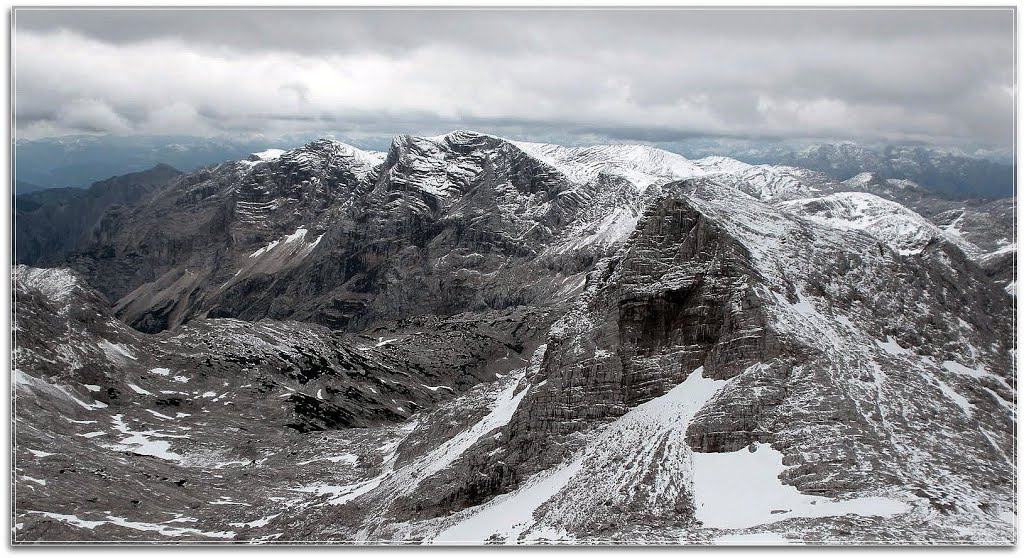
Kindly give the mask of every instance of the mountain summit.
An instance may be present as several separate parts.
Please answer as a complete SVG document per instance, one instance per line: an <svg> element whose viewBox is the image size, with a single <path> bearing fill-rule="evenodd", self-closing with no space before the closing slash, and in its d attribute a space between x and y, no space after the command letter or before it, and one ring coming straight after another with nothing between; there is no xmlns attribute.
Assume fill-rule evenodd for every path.
<svg viewBox="0 0 1024 558"><path fill-rule="evenodd" d="M270 150L166 179L140 198L108 207L59 258L15 267L15 540L501 543L909 542L1008 544L1015 540L1015 375L1012 202L960 202L936 198L913 183L860 173L843 182L798 166L752 165L720 156L693 160L648 146L562 147L458 131L435 137L397 136L385 154L322 139L292 150Z"/></svg>

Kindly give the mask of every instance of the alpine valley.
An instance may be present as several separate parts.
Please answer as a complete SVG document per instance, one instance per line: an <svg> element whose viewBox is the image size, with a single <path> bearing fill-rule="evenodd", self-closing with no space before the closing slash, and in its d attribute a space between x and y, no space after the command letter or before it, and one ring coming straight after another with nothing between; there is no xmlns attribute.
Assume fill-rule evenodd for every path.
<svg viewBox="0 0 1024 558"><path fill-rule="evenodd" d="M946 199L905 178L867 169L844 181L798 167L748 164L721 156L692 160L647 146L560 147L459 130L440 137L396 137L387 153L365 151L326 139L183 173L166 166L109 180L67 196L35 191L15 201L13 542L187 542L487 544L1015 544L1016 538L1015 199Z"/></svg>

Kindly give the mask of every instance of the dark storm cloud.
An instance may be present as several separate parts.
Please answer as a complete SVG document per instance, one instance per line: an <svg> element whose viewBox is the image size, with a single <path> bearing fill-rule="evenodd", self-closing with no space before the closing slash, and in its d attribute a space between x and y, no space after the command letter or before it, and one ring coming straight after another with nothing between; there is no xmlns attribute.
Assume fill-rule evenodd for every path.
<svg viewBox="0 0 1024 558"><path fill-rule="evenodd" d="M1013 12L1009 10L916 9L912 10L416 10L80 10L18 9L15 14L16 119L19 134L40 135L79 131L210 134L240 132L288 133L316 127L377 133L442 131L454 127L470 127L540 139L557 135L632 141L674 141L703 134L728 138L823 137L1005 147L1011 143L1013 90Z"/></svg>

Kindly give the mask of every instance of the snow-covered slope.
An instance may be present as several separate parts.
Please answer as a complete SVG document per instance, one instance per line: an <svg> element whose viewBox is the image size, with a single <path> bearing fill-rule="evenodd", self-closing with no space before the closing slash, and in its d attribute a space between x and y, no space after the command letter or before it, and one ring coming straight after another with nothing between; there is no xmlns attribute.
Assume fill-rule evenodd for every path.
<svg viewBox="0 0 1024 558"><path fill-rule="evenodd" d="M652 184L687 178L704 174L704 170L700 166L680 155L652 147L639 145L604 145L588 147L567 147L551 144L520 142L511 142L527 153L554 167L571 180L580 183L593 182L602 173L621 177L633 183L637 189L643 191Z"/></svg>
<svg viewBox="0 0 1024 558"><path fill-rule="evenodd" d="M959 236L939 228L931 222L903 206L868 193L846 192L815 198L802 199L779 204L783 209L835 228L861 230L879 239L903 255L918 254L931 243L940 240L955 245L969 255L977 249Z"/></svg>
<svg viewBox="0 0 1024 558"><path fill-rule="evenodd" d="M752 165L726 157L711 156L693 162L709 176L716 176L734 185L739 189L759 199L766 201L781 199L790 199L809 195L818 190L813 185L822 179L803 169L792 167L772 165Z"/></svg>
<svg viewBox="0 0 1024 558"><path fill-rule="evenodd" d="M63 308L69 302L75 291L80 289L80 279L71 271L67 269L40 269L22 265L14 266L12 274L12 280L15 292L22 291L34 291L40 293L53 303Z"/></svg>

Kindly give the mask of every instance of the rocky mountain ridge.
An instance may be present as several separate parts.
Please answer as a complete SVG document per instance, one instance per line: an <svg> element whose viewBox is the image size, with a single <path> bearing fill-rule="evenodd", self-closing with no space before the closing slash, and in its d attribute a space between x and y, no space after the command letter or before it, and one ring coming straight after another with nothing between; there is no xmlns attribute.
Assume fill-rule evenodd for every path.
<svg viewBox="0 0 1024 558"><path fill-rule="evenodd" d="M494 542L902 542L1007 542L1015 539L1014 461L1016 406L1012 297L986 264L994 256L982 240L1007 230L980 204L954 225L927 218L894 198L918 193L914 185L868 176L841 183L806 169L747 164L717 156L694 161L643 145L575 148L517 142L469 131L431 138L397 137L386 155L323 140L286 152L270 151L174 178L134 207L106 214L89 244L61 263L78 271L15 269L17 434L15 539ZM113 492L141 468L144 499ZM76 436L73 450L59 450L60 437ZM88 462L65 469L54 479L55 463Z"/></svg>
<svg viewBox="0 0 1024 558"><path fill-rule="evenodd" d="M590 253L619 239L635 220L648 185L698 175L718 175L757 197L782 200L840 188L823 176L796 168L750 165L722 158L688 161L677 155L645 146L607 146L596 148L573 148L517 142L470 132L458 132L435 138L397 137L388 154L374 154L326 140L268 158L229 163L189 175L133 213L114 216L94 231L94 240L68 261L119 305L127 322L148 331L172 326L195 315L284 317L270 302L254 303L247 296L242 309L235 293L250 289L252 271L264 282L277 275L289 278L276 281L276 297L297 283L289 275L349 274L377 260L350 262L348 270L323 270L322 259L330 247L315 248L319 239L352 243L368 236L389 239L405 236L420 247L418 258L430 250L425 242L452 243L452 235L484 229L509 247L524 238L531 251L559 251L551 244L575 245L586 241ZM299 316L333 327L346 327L351 310L324 310L341 297L351 302L351 292L330 294L315 286L317 297ZM115 278L97 277L89 270L110 265L127 268ZM360 229L360 221L389 224L387 230ZM190 225L184 230L176 223L160 223L167 214ZM495 182L488 176L513 177L512 183ZM406 215L379 218L385 210ZM485 160L495 165L485 172ZM179 309L167 307L172 299Z"/></svg>

